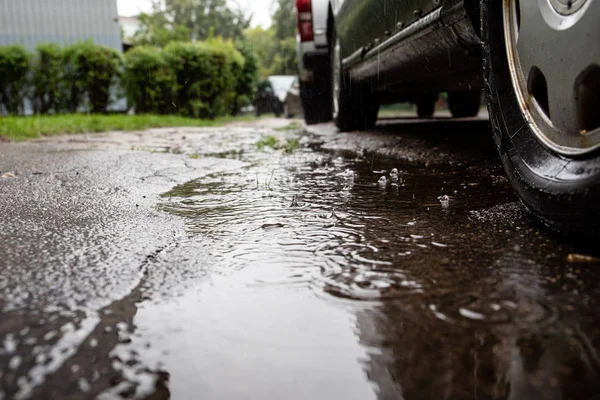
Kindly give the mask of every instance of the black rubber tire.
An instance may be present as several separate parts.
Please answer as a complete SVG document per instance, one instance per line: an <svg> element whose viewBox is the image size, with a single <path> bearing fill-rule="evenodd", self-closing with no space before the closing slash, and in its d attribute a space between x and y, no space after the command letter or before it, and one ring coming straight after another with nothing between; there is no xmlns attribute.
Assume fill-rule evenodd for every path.
<svg viewBox="0 0 600 400"><path fill-rule="evenodd" d="M375 93L371 89L371 82L362 82L352 81L349 76L344 70L340 61L341 81L338 102L338 114L334 121L339 130L343 132L352 131L373 129L376 123L379 107ZM333 68L333 50L331 53L331 64ZM336 38L334 33L332 43L336 44ZM330 76L334 77L333 70Z"/></svg>
<svg viewBox="0 0 600 400"><path fill-rule="evenodd" d="M529 210L547 224L564 232L597 242L599 237L595 230L600 227L600 156L599 152L576 158L557 154L541 143L530 129L521 112L511 82L505 48L502 17L502 1L484 0L481 7L483 63L486 86L486 98L496 145L509 180L522 201Z"/></svg>
<svg viewBox="0 0 600 400"><path fill-rule="evenodd" d="M418 118L422 118L423 119L428 118L432 118L434 114L435 110L435 104L438 98L438 94L430 95L423 97L416 101L417 114Z"/></svg>
<svg viewBox="0 0 600 400"><path fill-rule="evenodd" d="M481 91L475 91L448 92L448 106L453 117L458 118L473 117L478 115L481 104Z"/></svg>
<svg viewBox="0 0 600 400"><path fill-rule="evenodd" d="M310 83L302 82L300 84L301 99L304 111L304 117L307 125L329 122L332 118L331 104L332 104L330 76L329 65L326 69L313 71L314 81Z"/></svg>

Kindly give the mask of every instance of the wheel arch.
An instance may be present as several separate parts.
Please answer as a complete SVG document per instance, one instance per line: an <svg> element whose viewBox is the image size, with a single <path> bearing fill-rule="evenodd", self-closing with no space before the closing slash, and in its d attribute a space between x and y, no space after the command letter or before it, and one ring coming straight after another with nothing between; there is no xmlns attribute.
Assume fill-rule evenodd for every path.
<svg viewBox="0 0 600 400"><path fill-rule="evenodd" d="M465 10L471 21L472 25L475 30L476 34L481 38L482 37L481 32L481 0L464 0L464 6Z"/></svg>

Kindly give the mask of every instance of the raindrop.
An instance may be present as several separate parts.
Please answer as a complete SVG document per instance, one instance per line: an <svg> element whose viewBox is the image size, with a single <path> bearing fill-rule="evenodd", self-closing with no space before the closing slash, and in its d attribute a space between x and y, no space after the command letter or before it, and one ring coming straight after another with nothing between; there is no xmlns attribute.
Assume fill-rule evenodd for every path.
<svg viewBox="0 0 600 400"><path fill-rule="evenodd" d="M18 369L22 362L22 360L21 356L15 355L10 360L8 365L10 370L14 371Z"/></svg>
<svg viewBox="0 0 600 400"><path fill-rule="evenodd" d="M441 196L439 196L438 199L440 202L442 206L442 207L447 208L449 205L450 200L449 196L445 195Z"/></svg>
<svg viewBox="0 0 600 400"><path fill-rule="evenodd" d="M86 392L86 393L91 391L91 386L85 378L81 378L78 380L78 384L79 388L82 392Z"/></svg>
<svg viewBox="0 0 600 400"><path fill-rule="evenodd" d="M464 317L469 319L476 320L485 320L485 316L483 314L472 311L461 307L459 310L459 314Z"/></svg>

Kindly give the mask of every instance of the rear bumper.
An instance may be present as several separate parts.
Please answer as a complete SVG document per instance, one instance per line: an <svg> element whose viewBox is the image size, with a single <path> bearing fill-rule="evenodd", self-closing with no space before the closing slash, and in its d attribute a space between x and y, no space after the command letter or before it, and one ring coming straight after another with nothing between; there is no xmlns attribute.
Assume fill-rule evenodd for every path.
<svg viewBox="0 0 600 400"><path fill-rule="evenodd" d="M318 75L324 68L328 69L329 57L328 51L326 47L317 47L314 42L301 42L298 40L297 45L297 49L299 68L299 73L300 81L305 82L312 82L315 78L315 71Z"/></svg>

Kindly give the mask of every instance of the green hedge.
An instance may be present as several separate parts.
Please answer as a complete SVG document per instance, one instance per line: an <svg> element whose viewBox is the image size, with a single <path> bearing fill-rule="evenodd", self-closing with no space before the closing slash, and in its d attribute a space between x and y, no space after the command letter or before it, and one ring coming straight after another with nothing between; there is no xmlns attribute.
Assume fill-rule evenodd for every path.
<svg viewBox="0 0 600 400"><path fill-rule="evenodd" d="M175 112L174 101L173 103L175 91L174 88L175 81L173 72L167 63L164 50L160 48L145 46L141 46L131 49L125 56L125 68L123 78L123 84L126 90L129 104L134 107L137 113L169 114Z"/></svg>
<svg viewBox="0 0 600 400"><path fill-rule="evenodd" d="M213 40L202 43L173 42L164 49L144 46L133 49L125 55L125 69L123 83L126 89L129 101L138 113L157 113L161 114L174 113L192 117L211 118L228 113L235 102L238 79L244 65L244 59L231 43L218 40Z"/></svg>
<svg viewBox="0 0 600 400"><path fill-rule="evenodd" d="M23 102L27 96L31 99L35 112L41 114L71 112L83 110L99 113L106 112L112 94L119 85L124 89L130 105L139 113L176 114L193 117L210 118L234 113L249 102L254 93L258 67L256 58L246 46L217 38L213 38L201 43L174 42L163 48L143 46L132 49L123 58L117 51L85 41L64 48L51 44L39 45L33 58L22 46L0 47L0 101L11 115L21 113Z"/></svg>
<svg viewBox="0 0 600 400"><path fill-rule="evenodd" d="M61 94L63 49L55 44L42 44L36 47L37 52L32 67L33 72L31 84L33 88L32 100L34 112L44 114L60 111L63 96Z"/></svg>
<svg viewBox="0 0 600 400"><path fill-rule="evenodd" d="M65 48L63 58L63 90L66 96L66 103L63 107L70 112L75 112L82 107L94 113L105 113L110 103L111 88L115 87L119 82L118 78L122 70L122 59L120 53L113 49L95 44L90 41L83 41Z"/></svg>
<svg viewBox="0 0 600 400"><path fill-rule="evenodd" d="M237 83L237 75L243 67L244 60L240 53L236 51L230 42L216 41L201 43L188 43L174 42L165 47L165 56L170 69L174 73L175 85L174 104L179 114L203 118L213 118L217 116L226 114L235 100L235 90Z"/></svg>
<svg viewBox="0 0 600 400"><path fill-rule="evenodd" d="M31 56L23 46L7 46L5 47L0 47L0 103L8 113L15 114L22 112L24 101L26 97L28 88L27 81L31 66Z"/></svg>
<svg viewBox="0 0 600 400"><path fill-rule="evenodd" d="M235 102L231 110L232 115L239 113L241 108L252 104L257 91L257 85L259 69L259 60L249 45L243 42L236 43L236 48L240 54L244 57L244 65L240 75L238 76L236 90L236 97Z"/></svg>

